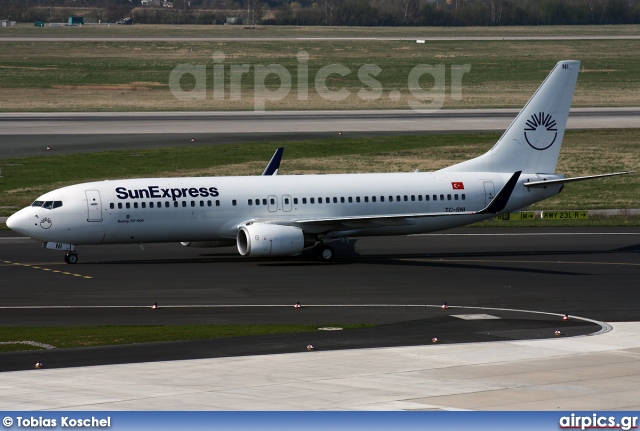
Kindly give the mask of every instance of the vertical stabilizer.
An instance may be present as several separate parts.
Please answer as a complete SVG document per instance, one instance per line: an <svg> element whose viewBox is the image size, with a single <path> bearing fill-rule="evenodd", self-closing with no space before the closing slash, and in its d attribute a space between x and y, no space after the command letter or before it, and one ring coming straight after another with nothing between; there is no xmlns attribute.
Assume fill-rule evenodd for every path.
<svg viewBox="0 0 640 431"><path fill-rule="evenodd" d="M554 68L533 95L491 150L477 158L443 169L443 171L468 172L512 172L521 171L525 173L554 173L555 171L580 65L580 61L566 60L558 62Z"/></svg>

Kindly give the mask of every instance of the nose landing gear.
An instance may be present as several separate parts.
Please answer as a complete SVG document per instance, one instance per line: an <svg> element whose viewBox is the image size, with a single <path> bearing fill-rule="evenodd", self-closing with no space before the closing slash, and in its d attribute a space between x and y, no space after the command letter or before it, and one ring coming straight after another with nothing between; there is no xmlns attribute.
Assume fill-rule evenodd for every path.
<svg viewBox="0 0 640 431"><path fill-rule="evenodd" d="M75 253L74 253L71 252L66 254L64 259L67 264L73 264L77 263L78 259L78 255Z"/></svg>

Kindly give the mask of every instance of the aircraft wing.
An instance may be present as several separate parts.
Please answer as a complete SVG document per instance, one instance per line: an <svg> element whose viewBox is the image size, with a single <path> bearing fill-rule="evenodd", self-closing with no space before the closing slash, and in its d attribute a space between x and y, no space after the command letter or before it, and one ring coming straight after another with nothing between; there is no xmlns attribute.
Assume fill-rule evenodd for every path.
<svg viewBox="0 0 640 431"><path fill-rule="evenodd" d="M627 171L625 172L621 172L604 174L587 176L569 178L565 178L553 180L545 181L539 181L527 182L522 185L529 187L544 187L553 184L562 184L572 182L601 178L620 175L633 174L633 171Z"/></svg>
<svg viewBox="0 0 640 431"><path fill-rule="evenodd" d="M284 147L279 147L275 152L267 166L264 171L262 175L265 176L277 175L282 157L284 149Z"/></svg>
<svg viewBox="0 0 640 431"><path fill-rule="evenodd" d="M252 220L249 222L293 225L303 228L311 226L327 228L325 230L331 230L391 226L397 226L413 224L412 220L419 218L436 217L444 217L483 214L496 214L500 212L505 208L510 197L522 172L519 171L514 173L504 186L492 200L488 206L479 211L453 212L412 213L360 216L342 216L334 217L287 219L289 220Z"/></svg>

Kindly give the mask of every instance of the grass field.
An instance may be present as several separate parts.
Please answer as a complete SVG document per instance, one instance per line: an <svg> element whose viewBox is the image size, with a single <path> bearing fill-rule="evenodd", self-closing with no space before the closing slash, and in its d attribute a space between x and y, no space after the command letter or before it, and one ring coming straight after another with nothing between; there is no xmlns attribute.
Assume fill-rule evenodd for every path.
<svg viewBox="0 0 640 431"><path fill-rule="evenodd" d="M50 190L75 183L116 178L195 176L259 175L279 143L258 143L253 144L189 147L48 156L0 161L3 176L0 180L0 208L0 215L9 215L19 208L28 205L40 195ZM287 143L280 174L352 173L365 172L390 172L433 171L479 155L488 150L500 136L496 133L476 133L353 139L345 138ZM572 176L636 170L640 165L640 129L624 130L568 131L565 136L557 171ZM531 209L583 209L640 208L640 174L569 184L560 195L536 205Z"/></svg>
<svg viewBox="0 0 640 431"><path fill-rule="evenodd" d="M198 325L172 326L104 326L82 327L0 327L0 342L23 341L32 341L53 346L57 348L70 348L143 343L235 337L292 333L311 332L317 331L319 327L329 326L334 327L339 326L346 330L357 328L371 327L375 325L360 324L342 325L331 324L331 325ZM35 346L22 344L1 344L0 352L42 349Z"/></svg>
<svg viewBox="0 0 640 431"><path fill-rule="evenodd" d="M611 36L640 35L640 25L535 26L455 27L348 27L333 26L329 27L319 26L254 26L250 29L242 26L208 25L135 25L131 26L111 25L88 25L76 27L53 27L35 28L32 23L20 23L14 27L0 28L0 37L135 37L291 37L391 37L484 36L504 37L511 36L559 36L602 35Z"/></svg>
<svg viewBox="0 0 640 431"><path fill-rule="evenodd" d="M0 36L0 111L130 111L169 110L252 110L256 108L256 88L263 80L255 75L256 66L282 65L287 71L278 76L270 73L264 80L267 89L275 91L291 77L291 91L284 86L281 100L267 102L266 110L301 109L406 109L422 96L409 89L411 71L418 65L442 65L444 88L425 98L434 109L440 106L438 97L444 96L442 108L521 107L559 59L582 59L583 68L578 80L573 106L640 106L640 40L505 41L485 42L463 41L420 44L410 41L310 41L306 40L217 42L75 42L2 42ZM206 92L204 100L178 100L169 89L169 75L179 64L200 65L206 68ZM213 52L224 52L225 84L224 100L213 99ZM460 99L451 89L453 68L460 65L470 69L462 75ZM436 83L436 77L424 74L416 81L424 91L430 91ZM334 73L325 79L318 73L324 66L342 65L344 77ZM380 72L367 78L358 73L364 64L378 65ZM197 84L192 75L183 75L179 86L187 92ZM299 94L298 72L307 68L307 90ZM238 93L230 94L232 74L237 78ZM341 90L351 92L343 99L329 92ZM302 50L309 55L308 61L299 62L297 56ZM327 84L327 92L322 90L321 81ZM239 73L246 66L247 73Z"/></svg>

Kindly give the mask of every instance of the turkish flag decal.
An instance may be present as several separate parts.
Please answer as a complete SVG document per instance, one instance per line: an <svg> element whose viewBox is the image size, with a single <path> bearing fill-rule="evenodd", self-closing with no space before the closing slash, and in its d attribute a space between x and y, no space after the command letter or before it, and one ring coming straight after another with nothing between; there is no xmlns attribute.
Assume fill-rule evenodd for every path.
<svg viewBox="0 0 640 431"><path fill-rule="evenodd" d="M464 189L464 185L463 182L452 182L452 188L456 190L462 190Z"/></svg>

